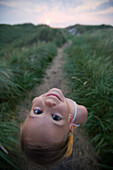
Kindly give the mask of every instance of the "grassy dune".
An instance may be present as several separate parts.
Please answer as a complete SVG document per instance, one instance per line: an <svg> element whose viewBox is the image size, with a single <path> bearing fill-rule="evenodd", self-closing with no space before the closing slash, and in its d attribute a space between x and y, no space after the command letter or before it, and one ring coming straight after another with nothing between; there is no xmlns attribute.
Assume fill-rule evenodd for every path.
<svg viewBox="0 0 113 170"><path fill-rule="evenodd" d="M100 30L96 29L98 30L88 32L81 35L73 38L73 42L66 52L68 53L67 62L65 66L66 75L69 80L72 91L71 96L74 100L81 104L85 105L87 108L89 113L87 122L85 125L87 132L91 138L91 142L94 146L96 152L98 156L99 166L105 169L112 169L113 141L113 132L112 134L113 126L113 62L112 64L113 58L113 29L104 29Z"/></svg>

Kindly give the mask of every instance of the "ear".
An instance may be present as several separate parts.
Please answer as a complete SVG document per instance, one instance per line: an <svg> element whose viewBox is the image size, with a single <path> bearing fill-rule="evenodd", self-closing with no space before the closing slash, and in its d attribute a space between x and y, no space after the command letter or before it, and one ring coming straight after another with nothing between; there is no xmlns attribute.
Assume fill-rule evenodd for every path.
<svg viewBox="0 0 113 170"><path fill-rule="evenodd" d="M69 114L69 122L70 132L73 132L73 119L71 114Z"/></svg>

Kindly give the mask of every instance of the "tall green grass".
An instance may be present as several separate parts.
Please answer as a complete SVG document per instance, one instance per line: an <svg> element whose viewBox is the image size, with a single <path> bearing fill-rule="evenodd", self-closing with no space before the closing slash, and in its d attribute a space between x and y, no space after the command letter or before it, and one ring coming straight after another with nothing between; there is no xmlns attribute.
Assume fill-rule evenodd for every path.
<svg viewBox="0 0 113 170"><path fill-rule="evenodd" d="M0 169L15 169L22 168L20 162L18 144L19 146L19 121L18 116L19 117L15 111L17 105L20 100L22 100L33 87L36 84L41 82L47 67L52 61L54 57L57 53L57 46L61 46L66 40L63 34L60 30L56 29L52 29L47 26L42 25L38 26L34 26L31 24L24 25L8 26L4 25L0 25L0 33L1 37L0 44L0 84Z"/></svg>
<svg viewBox="0 0 113 170"><path fill-rule="evenodd" d="M88 110L88 118L85 127L87 131L91 138L90 142L94 145L95 151L98 155L99 165L104 169L108 168L108 169L112 167L113 145L113 88L113 62L112 64L113 58L113 29L102 29L104 30L99 30L88 33L74 38L71 46L66 52L68 53L67 62L65 66L66 74L69 80L71 89L72 90L71 97L80 104L82 104L86 106Z"/></svg>
<svg viewBox="0 0 113 170"><path fill-rule="evenodd" d="M1 161L0 167L2 168L6 168L7 170L7 166L10 166L11 168L15 166L19 167L21 165L17 159L18 157L18 139L19 125L18 127L19 122L18 115L16 115L15 110L19 100L26 96L27 92L32 89L35 84L37 83L41 83L41 81L44 75L45 70L54 57L57 53L57 49L55 44L51 43L48 43L36 46L35 46L28 49L21 50L14 50L12 55L6 60L4 62L4 57L3 59L0 63L0 139L1 137L0 144L0 163ZM5 151L1 148L5 148L8 152L8 154L4 152Z"/></svg>
<svg viewBox="0 0 113 170"><path fill-rule="evenodd" d="M18 169L20 162L18 158L19 158L19 156L18 151L19 153L18 146L18 142L19 136L18 138L19 130L18 130L19 128L16 120L12 120L15 118L13 117L11 117L9 112L8 112L6 113L8 118L5 119L9 119L4 122L4 119L0 117L0 168L3 169ZM10 120L9 118L10 116Z"/></svg>

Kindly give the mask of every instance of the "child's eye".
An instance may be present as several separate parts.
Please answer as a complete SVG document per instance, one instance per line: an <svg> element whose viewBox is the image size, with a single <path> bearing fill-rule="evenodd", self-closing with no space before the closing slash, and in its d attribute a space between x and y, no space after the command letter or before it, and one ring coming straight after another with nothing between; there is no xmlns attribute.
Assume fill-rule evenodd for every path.
<svg viewBox="0 0 113 170"><path fill-rule="evenodd" d="M34 112L36 114L41 114L43 112L41 110L37 109L35 109Z"/></svg>
<svg viewBox="0 0 113 170"><path fill-rule="evenodd" d="M60 121L62 119L57 115L52 115L52 118L56 121Z"/></svg>

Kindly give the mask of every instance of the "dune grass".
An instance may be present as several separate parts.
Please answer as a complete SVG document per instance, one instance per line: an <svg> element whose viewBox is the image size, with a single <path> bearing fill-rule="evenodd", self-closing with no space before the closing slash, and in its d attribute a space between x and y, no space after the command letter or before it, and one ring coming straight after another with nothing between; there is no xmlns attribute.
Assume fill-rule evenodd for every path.
<svg viewBox="0 0 113 170"><path fill-rule="evenodd" d="M1 137L0 144L0 169L22 169L19 156L19 121L18 116L19 117L15 111L16 107L20 100L22 100L33 87L36 83L37 84L41 83L43 77L46 69L48 65L52 62L52 60L57 53L57 46L61 46L66 40L62 32L58 29L52 29L46 25L35 26L31 24L24 25L7 26L9 25L0 25L0 33L1 37L0 44L0 139Z"/></svg>
<svg viewBox="0 0 113 170"><path fill-rule="evenodd" d="M35 84L37 83L41 83L42 77L43 79L44 72L48 65L52 60L53 58L57 53L57 49L54 43L48 43L47 44L37 45L39 46L22 51L14 51L12 56L9 57L4 63L3 59L0 63L0 111L0 135L2 140L0 142L0 160L1 162L0 167L2 168L6 168L9 163L11 167L16 165L18 167L20 166L19 161L16 160L18 153L17 154L18 140L19 128L18 124L19 124L18 116L14 111L17 105L19 100L26 96L27 92L32 89ZM5 153L3 149L4 148L5 148L9 154Z"/></svg>
<svg viewBox="0 0 113 170"><path fill-rule="evenodd" d="M113 58L113 29L102 29L104 30L99 30L84 34L78 37L75 37L72 44L66 52L68 53L67 62L65 66L66 75L69 80L72 93L71 92L71 97L80 104L82 104L86 106L88 110L88 116L87 123L84 125L87 131L91 138L91 142L94 146L96 154L97 152L100 167L104 169L108 168L112 168L113 143L113 132L112 134L113 126L113 62L112 64Z"/></svg>

